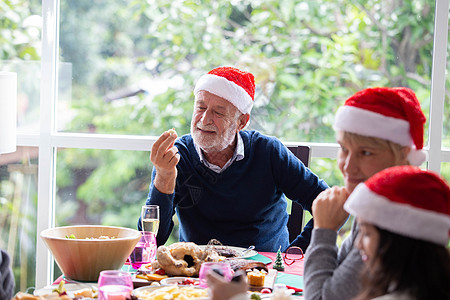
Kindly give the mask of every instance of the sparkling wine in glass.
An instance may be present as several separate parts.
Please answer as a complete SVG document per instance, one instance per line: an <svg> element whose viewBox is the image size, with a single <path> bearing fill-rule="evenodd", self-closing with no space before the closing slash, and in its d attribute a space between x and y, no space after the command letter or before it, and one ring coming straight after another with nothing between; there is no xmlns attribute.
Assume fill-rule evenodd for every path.
<svg viewBox="0 0 450 300"><path fill-rule="evenodd" d="M156 236L158 232L160 219L159 218L159 206L157 205L143 205L142 208L141 214L142 230L145 231L151 232Z"/></svg>
<svg viewBox="0 0 450 300"><path fill-rule="evenodd" d="M122 271L112 270L106 270L99 273L98 288L99 292L98 296L99 300L125 300L130 298L133 288L133 284L132 279L130 273Z"/></svg>

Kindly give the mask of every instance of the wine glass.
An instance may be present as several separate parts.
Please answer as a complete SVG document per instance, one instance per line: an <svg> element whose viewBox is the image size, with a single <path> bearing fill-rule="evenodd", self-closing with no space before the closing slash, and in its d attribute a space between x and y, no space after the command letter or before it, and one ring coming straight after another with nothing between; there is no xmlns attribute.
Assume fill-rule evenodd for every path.
<svg viewBox="0 0 450 300"><path fill-rule="evenodd" d="M134 269L139 269L143 264L147 264L152 262L156 257L157 245L155 236L152 232L146 231L142 231L141 234L142 234L141 238L136 245L134 249L130 255L129 258L131 264Z"/></svg>
<svg viewBox="0 0 450 300"><path fill-rule="evenodd" d="M207 287L207 281L206 274L207 274L211 271L213 271L224 277L227 281L230 281L232 277L232 271L229 263L225 262L205 262L201 264L201 265L199 273L199 286L202 287Z"/></svg>
<svg viewBox="0 0 450 300"><path fill-rule="evenodd" d="M141 216L142 230L145 231L151 232L156 236L158 232L160 219L159 218L159 206L157 205L144 205L143 207L142 205Z"/></svg>
<svg viewBox="0 0 450 300"><path fill-rule="evenodd" d="M133 287L132 277L131 277L130 273L124 271L110 270L106 270L100 272L98 283L98 288L99 292L98 296L99 300L125 300L130 298Z"/></svg>

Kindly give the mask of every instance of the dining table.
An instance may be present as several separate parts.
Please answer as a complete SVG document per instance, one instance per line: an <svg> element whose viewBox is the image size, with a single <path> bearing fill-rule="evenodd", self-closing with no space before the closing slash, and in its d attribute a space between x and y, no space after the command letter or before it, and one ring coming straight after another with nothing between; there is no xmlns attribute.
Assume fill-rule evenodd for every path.
<svg viewBox="0 0 450 300"><path fill-rule="evenodd" d="M291 255L291 257L295 259L288 264L283 263L284 269L283 271L277 271L277 275L275 280L275 284L284 284L287 288L292 290L295 292L294 295L297 299L303 299L303 279L304 259L303 255ZM273 266L276 259L277 253L275 252L257 252L257 254L253 256L244 259L258 261L264 263L268 269L273 269ZM133 273L134 273L138 270L133 269L131 265L127 262L122 268L123 271L127 271Z"/></svg>
<svg viewBox="0 0 450 300"><path fill-rule="evenodd" d="M295 299L303 299L303 279L304 259L303 255L298 255L298 257L292 261L290 261L290 264L283 264L285 270L281 271L277 271L277 275L275 280L275 284L284 284L289 289L293 290ZM276 259L277 253L275 252L259 252L255 255L244 259L258 261L264 263L268 269L273 269L273 266ZM128 261L122 266L122 270L135 274L137 270L132 267ZM66 279L63 275L53 282L53 285L58 284L61 280ZM68 281L70 284L70 279Z"/></svg>

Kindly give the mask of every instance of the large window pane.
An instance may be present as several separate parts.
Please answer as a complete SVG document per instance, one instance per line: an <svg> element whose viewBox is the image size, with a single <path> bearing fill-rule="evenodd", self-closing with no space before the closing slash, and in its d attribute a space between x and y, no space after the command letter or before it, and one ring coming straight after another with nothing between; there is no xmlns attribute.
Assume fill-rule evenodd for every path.
<svg viewBox="0 0 450 300"><path fill-rule="evenodd" d="M36 261L36 225L38 169L38 148L32 147L17 147L16 153L0 154L0 248L6 250L11 258L16 287L15 291L24 291L35 285ZM0 71L9 71L17 73L17 112L18 132L39 132L40 61L40 42L42 25L41 8L41 0L18 0L16 1L0 1Z"/></svg>
<svg viewBox="0 0 450 300"><path fill-rule="evenodd" d="M57 190L56 215L56 226L80 224L96 224L120 226L135 228L140 212L140 207L144 204L147 197L151 171L151 166L147 152L101 150L85 149L59 149L57 154L56 181Z"/></svg>
<svg viewBox="0 0 450 300"><path fill-rule="evenodd" d="M147 152L101 150L83 149L59 149L57 155L57 172L56 183L57 187L56 212L56 226L87 224L95 224L126 227L136 229L141 208L147 197L152 167ZM173 243L178 240L178 222L175 215L175 228L167 244ZM55 272L57 278L62 272L57 268Z"/></svg>
<svg viewBox="0 0 450 300"><path fill-rule="evenodd" d="M35 278L36 228L37 195L38 157L38 148L32 147L18 147L16 153L0 154L0 248L6 250L10 256L12 263L12 267L15 279L16 291L24 291L29 287L34 286Z"/></svg>
<svg viewBox="0 0 450 300"><path fill-rule="evenodd" d="M72 65L73 91L72 96L73 120L63 128L73 132L122 133L144 135L158 135L164 130L175 127L179 134L188 133L193 101L193 84L198 77L214 67L221 65L236 65L256 74L257 90L251 127L289 141L334 142L332 123L336 109L345 99L357 91L370 86L408 86L415 90L427 113L429 106L434 17L434 1L421 0L359 1L330 0L318 1L192 1L174 0L138 1L114 0L93 1L85 0L62 0L61 5L61 60Z"/></svg>
<svg viewBox="0 0 450 300"><path fill-rule="evenodd" d="M450 183L450 162L444 162L446 163L441 163L441 170L440 175L444 178L445 178L448 183Z"/></svg>
<svg viewBox="0 0 450 300"><path fill-rule="evenodd" d="M450 120L450 75L448 71L450 70L450 61L449 57L450 53L450 43L447 43L447 57L446 80L446 88L444 104L444 111L443 134L442 143L443 147L445 147L450 148L450 122L447 120ZM450 9L449 11L449 21L450 19ZM450 35L450 31L448 31L449 33ZM448 40L450 41L450 37Z"/></svg>

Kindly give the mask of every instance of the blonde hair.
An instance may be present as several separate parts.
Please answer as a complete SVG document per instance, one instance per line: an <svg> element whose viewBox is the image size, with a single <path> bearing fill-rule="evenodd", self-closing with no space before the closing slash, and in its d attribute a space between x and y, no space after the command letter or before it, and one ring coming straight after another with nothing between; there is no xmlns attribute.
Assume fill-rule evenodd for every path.
<svg viewBox="0 0 450 300"><path fill-rule="evenodd" d="M366 136L346 131L342 131L342 138L352 143L356 143L361 144L359 143L367 144L371 146L377 147L391 151L397 161L405 159L405 154L403 151L404 148L408 148L407 146L403 146L397 143L384 139L374 137ZM409 162L406 163L409 165Z"/></svg>

